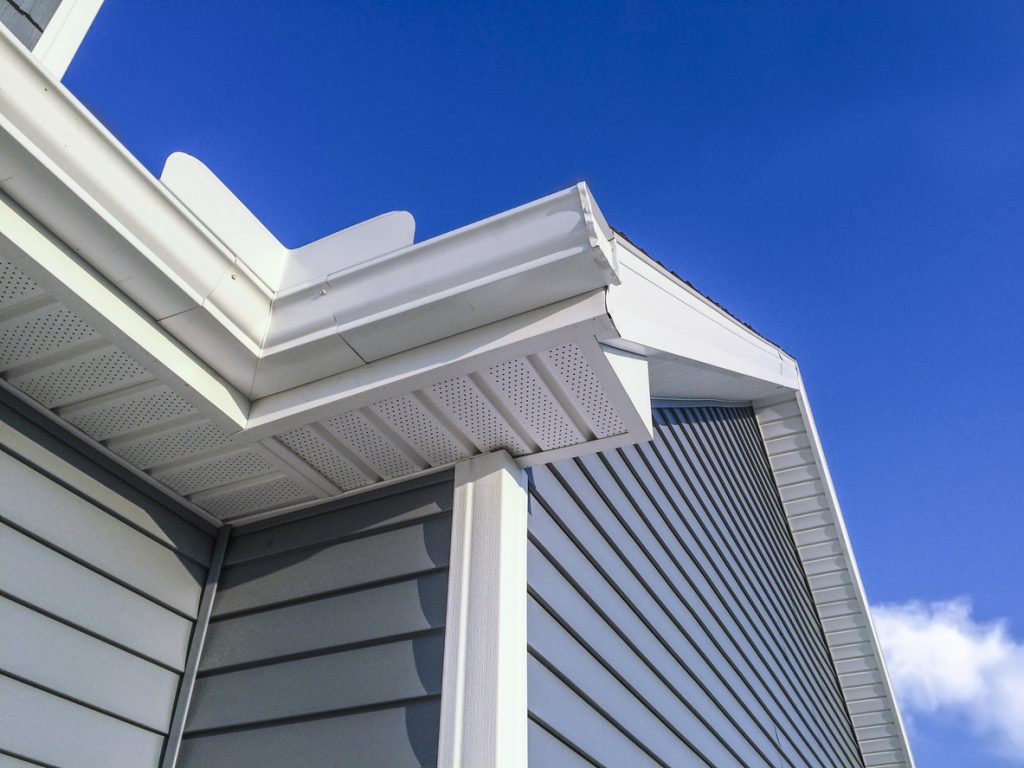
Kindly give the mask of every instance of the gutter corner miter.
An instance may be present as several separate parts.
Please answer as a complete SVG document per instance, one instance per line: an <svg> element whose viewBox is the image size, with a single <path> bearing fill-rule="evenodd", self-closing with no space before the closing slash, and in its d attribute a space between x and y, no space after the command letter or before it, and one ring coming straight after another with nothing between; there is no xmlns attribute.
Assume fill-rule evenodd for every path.
<svg viewBox="0 0 1024 768"><path fill-rule="evenodd" d="M605 265L609 271L608 280L609 285L621 285L615 233L607 222L586 182L580 182L577 186L581 201L584 218L586 223L592 247L599 252L600 256L595 255L597 263Z"/></svg>

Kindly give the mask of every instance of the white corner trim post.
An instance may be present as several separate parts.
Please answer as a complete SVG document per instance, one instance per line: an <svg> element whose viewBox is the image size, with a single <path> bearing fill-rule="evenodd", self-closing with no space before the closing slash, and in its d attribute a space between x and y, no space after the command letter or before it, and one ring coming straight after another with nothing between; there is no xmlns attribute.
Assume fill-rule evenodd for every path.
<svg viewBox="0 0 1024 768"><path fill-rule="evenodd" d="M525 473L507 452L499 451L456 464L442 693L438 767L443 768L525 768L527 761L527 524L528 502Z"/></svg>
<svg viewBox="0 0 1024 768"><path fill-rule="evenodd" d="M62 0L42 35L32 51L58 80L62 79L102 5L103 0Z"/></svg>

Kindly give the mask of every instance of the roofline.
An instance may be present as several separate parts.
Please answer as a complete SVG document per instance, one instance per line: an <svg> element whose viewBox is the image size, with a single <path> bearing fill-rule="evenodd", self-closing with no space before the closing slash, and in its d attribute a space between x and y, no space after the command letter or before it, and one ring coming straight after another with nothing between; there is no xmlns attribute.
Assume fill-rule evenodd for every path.
<svg viewBox="0 0 1024 768"><path fill-rule="evenodd" d="M6 73L0 96L0 147L3 151L1 190L64 242L74 243L76 256L194 352L246 399L254 400L403 350L393 348L395 318L412 312L416 316L405 321L414 346L451 334L452 317L472 307L470 327L496 321L617 281L613 237L586 186L582 184L424 242L324 273L290 290L277 292L217 235L217 221L203 221L146 169L6 30L0 32L0 69ZM384 320L391 326L385 334L379 328Z"/></svg>
<svg viewBox="0 0 1024 768"><path fill-rule="evenodd" d="M631 240L622 232L614 230L616 243L630 252L645 262L651 267L676 284L679 288L705 304L735 324L745 332L750 333L779 351L783 355L795 363L796 359L776 343L739 318L722 305L699 290L690 282L686 280L652 256L644 249Z"/></svg>
<svg viewBox="0 0 1024 768"><path fill-rule="evenodd" d="M798 387L799 373L796 361L777 346L761 336L628 242L616 237L621 283L608 289L609 312L621 339L614 344L624 349L666 361L689 362L748 381L737 399L755 400L775 393L771 390L794 391ZM656 398L706 397L707 393L697 395L692 392L660 391L656 388L651 395Z"/></svg>

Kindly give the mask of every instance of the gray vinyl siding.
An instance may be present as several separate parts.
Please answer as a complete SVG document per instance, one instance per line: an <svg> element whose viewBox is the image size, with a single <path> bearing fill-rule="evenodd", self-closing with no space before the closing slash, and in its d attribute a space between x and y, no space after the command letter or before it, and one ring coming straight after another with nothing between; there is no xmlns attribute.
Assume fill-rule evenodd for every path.
<svg viewBox="0 0 1024 768"><path fill-rule="evenodd" d="M180 766L374 766L427 766L436 765L453 492L451 472L361 496L312 515L239 531L229 540L181 750Z"/></svg>
<svg viewBox="0 0 1024 768"><path fill-rule="evenodd" d="M0 0L0 23L9 29L17 39L30 49L34 48L46 27L52 18L61 0Z"/></svg>
<svg viewBox="0 0 1024 768"><path fill-rule="evenodd" d="M190 521L71 436L52 432L45 422L36 422L23 407L4 396L0 401L4 436L0 459L0 763L61 766L157 766L164 745L212 549L212 531Z"/></svg>
<svg viewBox="0 0 1024 768"><path fill-rule="evenodd" d="M756 767L862 766L850 722L791 535L788 529L751 408L690 407L655 409L655 438L652 442L534 468L531 473L528 559L529 753L531 768L550 766L752 766Z"/></svg>

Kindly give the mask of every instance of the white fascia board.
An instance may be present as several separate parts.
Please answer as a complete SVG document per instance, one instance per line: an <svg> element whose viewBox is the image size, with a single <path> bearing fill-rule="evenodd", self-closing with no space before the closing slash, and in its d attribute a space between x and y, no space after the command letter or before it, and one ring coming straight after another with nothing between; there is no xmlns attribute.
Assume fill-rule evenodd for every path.
<svg viewBox="0 0 1024 768"><path fill-rule="evenodd" d="M58 80L62 79L104 1L102 0L62 0L33 49L33 53Z"/></svg>
<svg viewBox="0 0 1024 768"><path fill-rule="evenodd" d="M618 236L621 284L610 286L608 293L609 312L622 339L615 345L649 356L670 357L718 370L726 371L790 390L796 389L799 378L795 361L780 349L758 335L655 263L626 240Z"/></svg>
<svg viewBox="0 0 1024 768"><path fill-rule="evenodd" d="M561 344L613 339L617 336L606 311L604 290L597 290L463 333L342 373L254 401L246 431L256 439L333 414L366 406L376 401L399 395L442 379L463 375L512 358L524 356Z"/></svg>
<svg viewBox="0 0 1024 768"><path fill-rule="evenodd" d="M843 662L833 655L837 675L853 721L855 732L866 766L883 765L895 768L914 768L914 761L906 731L875 629L862 579L804 386L801 378L795 392L764 399L753 404L786 514L798 544L797 548L802 564L821 560L823 548L838 552L840 563L838 573L847 577L850 594L835 595L843 586L815 588L815 579L824 577L819 568L806 574L816 606L835 606L849 600L856 606L851 615L863 623L863 632L852 638L860 630L839 628L831 631L824 618L822 623L829 649L840 648L846 657L857 642L868 648L866 655L874 662L878 679L866 682L864 678L872 671L844 671ZM820 531L835 528L834 540L800 546L800 532L806 524L795 520L811 519ZM882 690L880 694L866 698L858 692L873 686ZM897 749L892 749L891 739L898 741ZM807 448L797 448L804 438Z"/></svg>

